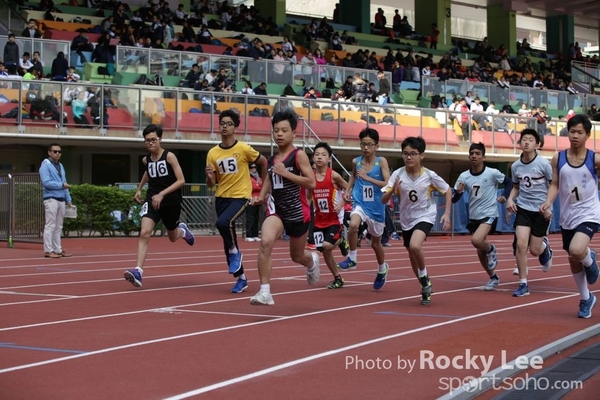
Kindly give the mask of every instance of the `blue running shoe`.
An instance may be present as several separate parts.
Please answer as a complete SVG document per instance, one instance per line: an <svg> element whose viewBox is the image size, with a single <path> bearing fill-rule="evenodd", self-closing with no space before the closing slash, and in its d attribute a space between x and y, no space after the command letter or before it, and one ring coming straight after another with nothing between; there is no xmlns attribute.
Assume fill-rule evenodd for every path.
<svg viewBox="0 0 600 400"><path fill-rule="evenodd" d="M183 237L187 244L191 246L195 243L195 238L193 234L189 229L185 223L181 222L182 223L179 223L178 227L184 231L184 235Z"/></svg>
<svg viewBox="0 0 600 400"><path fill-rule="evenodd" d="M235 284L231 289L230 292L233 293L241 293L246 289L248 288L247 280L239 278Z"/></svg>
<svg viewBox="0 0 600 400"><path fill-rule="evenodd" d="M530 293L528 285L525 283L520 283L518 288L515 292L514 291L512 296L515 297L519 297L528 296Z"/></svg>
<svg viewBox="0 0 600 400"><path fill-rule="evenodd" d="M228 256L228 261L229 273L232 274L236 273L241 267L242 265L242 253L238 251L238 252L234 254L230 253Z"/></svg>
<svg viewBox="0 0 600 400"><path fill-rule="evenodd" d="M135 287L142 287L142 276L141 272L137 269L127 269L124 274L124 278L129 282Z"/></svg>
<svg viewBox="0 0 600 400"><path fill-rule="evenodd" d="M542 271L547 273L550 269L552 265L553 254L553 250L550 247L547 237L543 237L543 241L546 245L546 249L544 251L538 258L540 263L542 267Z"/></svg>
<svg viewBox="0 0 600 400"><path fill-rule="evenodd" d="M597 256L595 251L591 249L590 253L591 253L592 262L591 266L587 267L584 268L586 276L587 282L590 284L595 284L598 279L599 275L599 271L597 263Z"/></svg>
<svg viewBox="0 0 600 400"><path fill-rule="evenodd" d="M387 276L389 269L389 267L387 263L385 263L385 272L383 273L378 273L376 277L374 282L373 287L376 291L380 289L385 285Z"/></svg>
<svg viewBox="0 0 600 400"><path fill-rule="evenodd" d="M592 309L595 307L597 300L594 294L590 293L590 298L587 300L580 300L578 316L578 318L590 318L592 315Z"/></svg>
<svg viewBox="0 0 600 400"><path fill-rule="evenodd" d="M347 259L337 264L337 266L339 269L346 270L350 269L351 270L356 269L357 265L357 262L352 260L349 258L347 258Z"/></svg>

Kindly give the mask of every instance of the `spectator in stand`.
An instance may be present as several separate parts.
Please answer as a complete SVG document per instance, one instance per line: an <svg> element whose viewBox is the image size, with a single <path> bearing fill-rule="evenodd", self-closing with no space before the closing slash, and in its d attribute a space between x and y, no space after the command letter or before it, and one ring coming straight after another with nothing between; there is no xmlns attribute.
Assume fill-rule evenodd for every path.
<svg viewBox="0 0 600 400"><path fill-rule="evenodd" d="M263 96L267 96L267 86L265 82L261 82L254 90L255 95ZM269 105L269 99L258 99L256 104L260 104Z"/></svg>
<svg viewBox="0 0 600 400"><path fill-rule="evenodd" d="M460 100L460 123L463 136L463 139L468 142L470 140L471 122L471 117L467 103L465 98Z"/></svg>
<svg viewBox="0 0 600 400"><path fill-rule="evenodd" d="M432 29L430 41L430 49L437 49L438 40L439 40L440 31L438 28L436 23L432 23L431 27Z"/></svg>
<svg viewBox="0 0 600 400"><path fill-rule="evenodd" d="M382 8L378 8L377 12L375 15L374 20L373 33L380 34L385 34L385 26L387 25L387 21Z"/></svg>
<svg viewBox="0 0 600 400"><path fill-rule="evenodd" d="M339 23L340 19L339 14L340 16L340 4L336 2L335 7L333 13L332 19L333 23Z"/></svg>
<svg viewBox="0 0 600 400"><path fill-rule="evenodd" d="M176 11L175 10L174 22L179 25L183 24L183 23L188 19L189 15L184 9L184 4L179 4L179 5Z"/></svg>
<svg viewBox="0 0 600 400"><path fill-rule="evenodd" d="M595 120L596 120L596 117L599 113L596 104L592 104L588 110L587 113L590 119Z"/></svg>
<svg viewBox="0 0 600 400"><path fill-rule="evenodd" d="M92 128L85 114L87 112L88 106L84 99L85 93L84 91L80 91L77 95L76 99L72 101L72 110L74 121L79 127L88 129Z"/></svg>
<svg viewBox="0 0 600 400"><path fill-rule="evenodd" d="M386 105L389 100L389 94L391 90L390 84L388 80L385 76L383 71L380 70L377 74L377 78L379 79L379 89L377 98L379 105Z"/></svg>
<svg viewBox="0 0 600 400"><path fill-rule="evenodd" d="M33 63L29 60L30 56L29 52L24 52L21 59L19 60L19 64L20 70L23 70L28 71L34 67Z"/></svg>
<svg viewBox="0 0 600 400"><path fill-rule="evenodd" d="M345 58L342 61L342 66L346 68L356 68L356 65L352 57L352 55L351 53L347 53Z"/></svg>
<svg viewBox="0 0 600 400"><path fill-rule="evenodd" d="M359 73L355 73L353 82L352 83L352 98L354 102L364 103L367 97L368 90L368 86L367 82L363 79Z"/></svg>
<svg viewBox="0 0 600 400"><path fill-rule="evenodd" d="M404 79L405 70L403 65L397 60L394 62L394 66L392 70L392 85L393 93L397 93L396 94L400 93L400 88L401 84Z"/></svg>
<svg viewBox="0 0 600 400"><path fill-rule="evenodd" d="M294 48L288 36L283 36L282 50L284 51L284 54L287 54L290 50L293 54Z"/></svg>
<svg viewBox="0 0 600 400"><path fill-rule="evenodd" d="M305 56L300 62L302 69L301 69L304 81L304 86L313 85L315 79L313 79L313 69L316 65L316 62L311 52L308 52Z"/></svg>
<svg viewBox="0 0 600 400"><path fill-rule="evenodd" d="M43 63L41 62L40 55L39 51L35 51L33 54L32 65L33 63L33 69L35 70L34 74L38 77L37 79L44 79Z"/></svg>
<svg viewBox="0 0 600 400"><path fill-rule="evenodd" d="M67 73L69 67L67 59L66 59L64 54L61 50L57 55L57 57L53 60L51 70L51 80L58 81L65 81Z"/></svg>
<svg viewBox="0 0 600 400"><path fill-rule="evenodd" d="M92 52L94 49L92 44L90 43L85 30L80 28L79 35L74 38L71 45L71 51L75 51L79 55L81 63L89 62L88 61L82 52Z"/></svg>
<svg viewBox="0 0 600 400"><path fill-rule="evenodd" d="M42 33L37 29L36 22L34 19L29 19L27 27L22 32L21 36L29 38L40 38L42 37Z"/></svg>
<svg viewBox="0 0 600 400"><path fill-rule="evenodd" d="M15 35L11 33L8 36L8 41L5 45L2 59L5 66L9 75L16 75L19 62L20 54L18 45L15 41Z"/></svg>

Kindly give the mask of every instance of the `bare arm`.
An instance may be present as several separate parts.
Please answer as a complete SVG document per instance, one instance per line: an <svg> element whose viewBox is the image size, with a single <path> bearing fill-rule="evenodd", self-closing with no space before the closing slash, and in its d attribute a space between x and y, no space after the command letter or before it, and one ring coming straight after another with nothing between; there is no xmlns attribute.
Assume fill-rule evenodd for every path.
<svg viewBox="0 0 600 400"><path fill-rule="evenodd" d="M171 166L176 177L176 181L168 187L159 193L163 196L174 192L179 189L183 187L185 183L185 179L181 168L177 158L173 152L169 152L167 156L167 161Z"/></svg>
<svg viewBox="0 0 600 400"><path fill-rule="evenodd" d="M553 174L553 178L550 184L546 200L540 208L540 212L548 219L551 219L552 205L558 194L559 188L558 162L558 153L552 158L551 162ZM595 160L598 160L597 156Z"/></svg>
<svg viewBox="0 0 600 400"><path fill-rule="evenodd" d="M261 156L255 162L255 164L259 167L261 172L261 176L263 183L267 181L268 179L268 165L267 160L263 155L259 155Z"/></svg>
<svg viewBox="0 0 600 400"><path fill-rule="evenodd" d="M382 188L386 186L389 180L390 176L388 162L384 157L380 157L380 167L382 172L383 180L381 181L373 178L369 176L365 173L361 171L359 172L359 176L364 180L371 183L380 188Z"/></svg>
<svg viewBox="0 0 600 400"><path fill-rule="evenodd" d="M332 173L332 180L335 186L346 191L347 187L348 189L348 184L339 173L338 173L334 171Z"/></svg>
<svg viewBox="0 0 600 400"><path fill-rule="evenodd" d="M143 200L141 196L141 191L148 181L148 176L147 171L145 171L137 188L134 198L137 202L141 204ZM142 160L143 165L147 165L147 160L145 156Z"/></svg>
<svg viewBox="0 0 600 400"><path fill-rule="evenodd" d="M514 201L517 197L519 192L519 185L514 183L508 198L506 207L508 211L512 213L516 213L517 209L516 205Z"/></svg>
<svg viewBox="0 0 600 400"><path fill-rule="evenodd" d="M356 172L356 159L353 159L352 164L352 169L347 187L344 193L344 199L347 203L351 201L351 193L355 182L356 176L355 178Z"/></svg>

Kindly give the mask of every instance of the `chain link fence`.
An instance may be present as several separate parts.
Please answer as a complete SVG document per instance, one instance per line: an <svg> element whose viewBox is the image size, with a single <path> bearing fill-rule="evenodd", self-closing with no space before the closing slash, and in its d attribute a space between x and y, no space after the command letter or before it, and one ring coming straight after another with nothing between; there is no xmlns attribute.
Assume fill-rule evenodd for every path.
<svg viewBox="0 0 600 400"><path fill-rule="evenodd" d="M12 247L14 242L43 243L43 234L45 219L42 197L42 185L38 173L19 173L13 174L0 175L0 241L7 241L8 247Z"/></svg>

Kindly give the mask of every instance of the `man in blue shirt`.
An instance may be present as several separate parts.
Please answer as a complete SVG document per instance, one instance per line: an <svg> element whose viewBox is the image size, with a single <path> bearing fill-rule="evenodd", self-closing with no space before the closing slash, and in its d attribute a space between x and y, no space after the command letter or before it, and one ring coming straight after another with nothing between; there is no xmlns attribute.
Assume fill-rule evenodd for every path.
<svg viewBox="0 0 600 400"><path fill-rule="evenodd" d="M61 148L58 144L54 143L49 146L48 153L48 158L44 159L40 167L39 172L43 188L43 200L45 212L45 225L43 237L44 245L44 256L47 258L55 258L68 257L73 256L63 250L61 244L61 236L65 211L65 204L71 206L71 197L69 191L70 186L67 182L64 166L59 162L62 152Z"/></svg>

